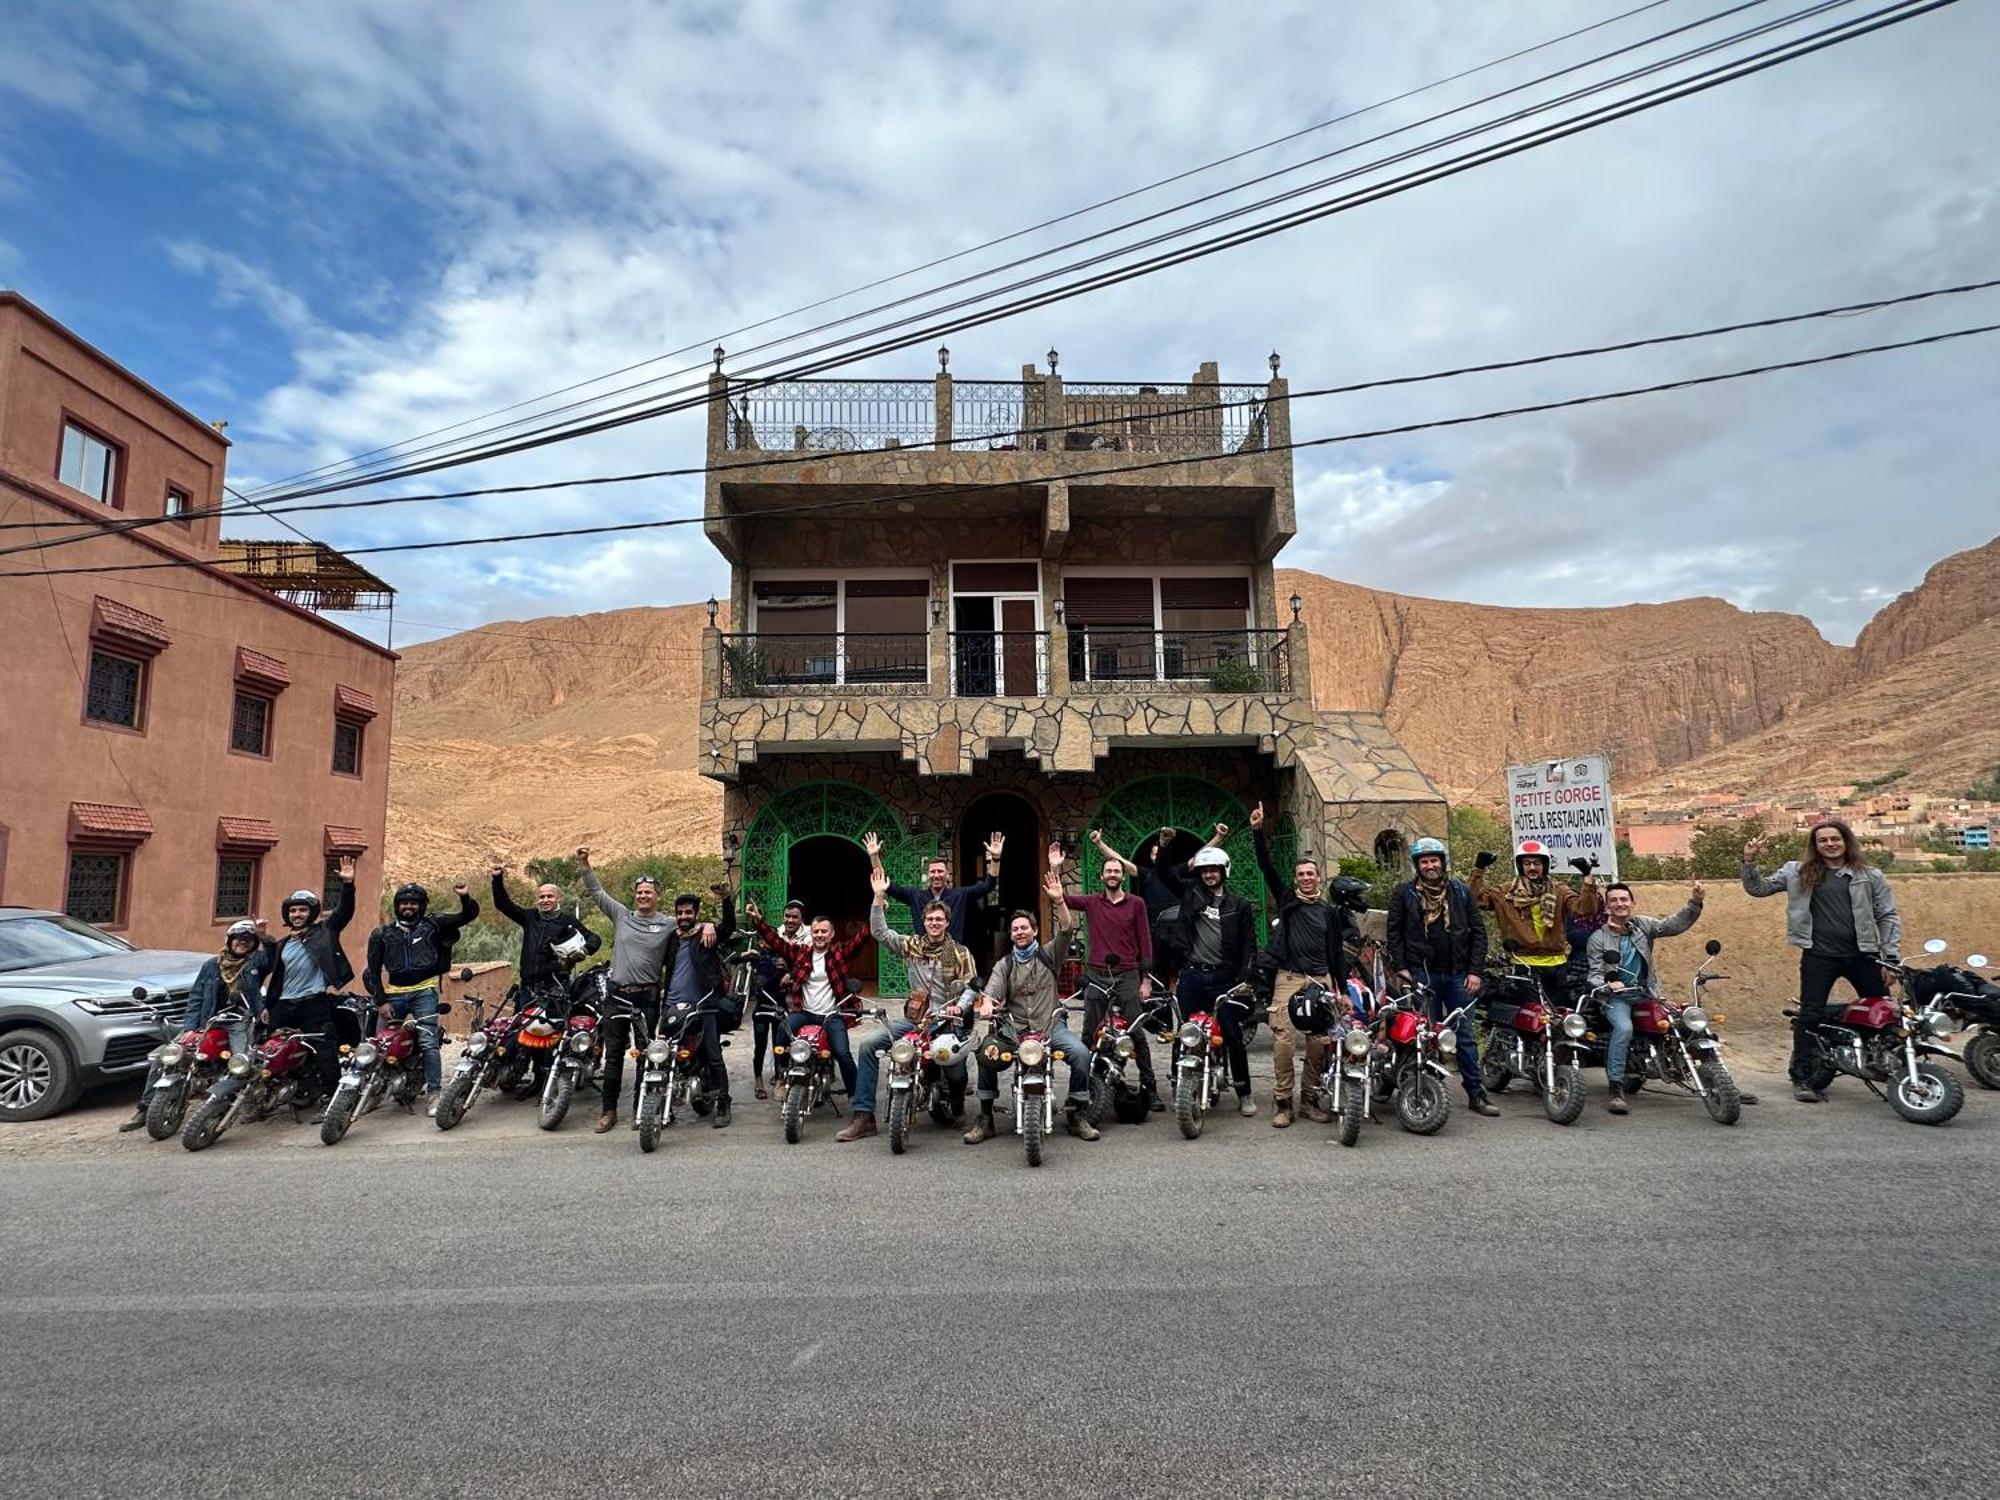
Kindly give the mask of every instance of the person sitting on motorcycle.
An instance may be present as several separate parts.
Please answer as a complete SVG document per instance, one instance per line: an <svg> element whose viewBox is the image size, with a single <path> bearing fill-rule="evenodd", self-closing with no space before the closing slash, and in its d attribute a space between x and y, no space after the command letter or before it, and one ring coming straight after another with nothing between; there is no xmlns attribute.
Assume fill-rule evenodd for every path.
<svg viewBox="0 0 2000 1500"><path fill-rule="evenodd" d="M1431 1019L1441 1021L1446 1013L1470 1003L1480 993L1488 942L1487 925L1469 886L1449 876L1449 852L1441 840L1425 837L1411 844L1413 878L1399 884L1389 898L1386 925L1388 966L1405 985L1419 978L1429 987ZM1457 1026L1457 1060L1470 1111L1483 1116L1498 1116L1501 1111L1486 1098L1476 1035L1470 1023Z"/></svg>
<svg viewBox="0 0 2000 1500"><path fill-rule="evenodd" d="M1565 925L1572 919L1590 918L1603 908L1590 860L1577 858L1570 863L1584 877L1579 888L1551 880L1548 850L1539 841L1529 840L1519 844L1514 858L1516 877L1498 888L1487 883L1486 871L1497 859L1489 850L1478 854L1469 888L1481 909L1494 913L1504 945L1534 973L1547 997L1559 1003L1570 1004L1573 996L1568 970L1569 946Z"/></svg>
<svg viewBox="0 0 2000 1500"><path fill-rule="evenodd" d="M856 1044L858 1092L854 1095L852 1120L834 1139L845 1143L876 1134L875 1107L881 1055L895 1039L909 1034L936 1017L961 1015L960 999L976 976L970 952L949 936L949 910L940 900L923 908L921 933L912 936L895 932L887 926L884 900L889 884L885 871L870 872L874 895L870 911L870 933L880 946L904 961L909 983L904 1016L872 1029ZM962 1120L967 1081L966 1064L961 1053L945 1072L952 1116Z"/></svg>
<svg viewBox="0 0 2000 1500"><path fill-rule="evenodd" d="M452 886L460 901L457 913L435 917L427 913L429 894L423 885L412 882L398 887L392 900L393 920L377 927L368 939L363 984L377 1005L381 1023L414 1016L419 1024L418 1036L424 1064L426 1096L436 1096L441 1084L439 1008L439 980L449 966L450 949L462 927L476 918L480 910L463 881Z"/></svg>
<svg viewBox="0 0 2000 1500"><path fill-rule="evenodd" d="M1298 858L1289 884L1275 867L1264 828L1265 810L1259 801L1251 812L1254 847L1267 890L1278 906L1278 930L1271 943L1281 966L1268 1013L1273 1045L1274 1128L1288 1128L1294 1121L1293 1099L1295 1030L1289 1017L1289 1000L1309 983L1317 982L1331 989L1341 983L1346 972L1346 957L1359 948L1360 933L1352 914L1329 902L1323 889L1324 878L1317 860L1303 856ZM1323 1069L1324 1038L1309 1037L1306 1046L1306 1071L1299 1090L1299 1114L1320 1124L1332 1118L1316 1099L1317 1085Z"/></svg>
<svg viewBox="0 0 2000 1500"><path fill-rule="evenodd" d="M720 946L735 934L736 922L733 895L724 884L710 886L720 905L720 921L711 924L700 921L700 897L690 893L678 894L673 901L674 925L662 955L662 974L665 988L662 1017L684 1007L700 1010L699 1058L714 1104L711 1127L726 1128L732 1121L731 1100L720 1035L725 1019L732 1028L742 1019L734 1013Z"/></svg>
<svg viewBox="0 0 2000 1500"><path fill-rule="evenodd" d="M660 885L656 877L642 874L633 883L633 906L628 908L607 893L592 866L588 846L576 850L585 891L612 924L613 954L609 977L610 994L643 1019L649 1031L658 1025L664 957L677 925L659 910ZM601 1030L603 1041L603 1072L600 1114L593 1128L599 1134L610 1132L616 1125L626 1055L633 1036L633 1016L615 1013L607 1015ZM635 1077L635 1099L640 1081Z"/></svg>
<svg viewBox="0 0 2000 1500"><path fill-rule="evenodd" d="M1062 903L1087 921L1086 964L1086 999L1082 1036L1094 1041L1110 1007L1115 1005L1128 1022L1135 1022L1152 997L1154 951L1152 925L1145 904L1125 891L1126 866L1104 843L1100 830L1091 830L1090 838L1104 856L1101 871L1102 894L1064 894ZM1134 1027L1127 1033L1134 1044L1139 1083L1151 1113L1166 1110L1158 1091L1145 1029Z"/></svg>
<svg viewBox="0 0 2000 1500"><path fill-rule="evenodd" d="M791 1009L779 1037L788 1045L800 1024L821 1024L851 1102L857 1099L858 1079L843 1011L853 1011L848 1004L849 974L852 962L871 935L865 927L840 942L835 940L831 918L816 916L809 925L806 943L791 942L766 922L754 901L746 903L745 911L763 942L789 966L791 985Z"/></svg>
<svg viewBox="0 0 2000 1500"><path fill-rule="evenodd" d="M1603 887L1606 922L1591 934L1588 946L1588 983L1599 995L1610 1029L1606 1061L1609 1112L1621 1115L1628 1113L1624 1087L1626 1064L1633 1032L1632 1002L1658 997L1657 978L1652 959L1653 941L1686 932L1699 917L1703 909L1704 887L1698 879L1691 884L1688 902L1670 918L1652 918L1636 915L1632 888L1620 880Z"/></svg>
<svg viewBox="0 0 2000 1500"><path fill-rule="evenodd" d="M777 999L787 992L790 966L770 949L760 945L749 958L753 971L753 987ZM753 1090L756 1099L768 1099L764 1068L773 1028L773 1017L767 1009L755 1005L753 993ZM778 933L788 944L809 943L810 935L803 904L795 899L785 903ZM778 1084L784 1074L774 1051L771 1055L771 1083Z"/></svg>
<svg viewBox="0 0 2000 1500"><path fill-rule="evenodd" d="M1248 978L1256 947L1256 915L1246 898L1225 886L1231 860L1225 851L1213 844L1196 852L1189 864L1190 880L1179 906L1177 946L1185 958L1175 994L1180 1021L1203 1012L1214 1016L1222 1033L1232 1084L1238 1097L1240 1115L1253 1118L1258 1111L1251 1092L1242 1008L1218 1003L1221 996Z"/></svg>
<svg viewBox="0 0 2000 1500"><path fill-rule="evenodd" d="M1060 873L1065 857L1060 842L1049 845L1049 871L1045 884L1054 915L1055 936L1051 944L1041 944L1037 919L1027 911L1014 911L1009 924L1010 947L990 971L978 1003L979 1013L1003 1025L1017 1037L1030 1031L1048 1036L1051 1052L1060 1055L1069 1065L1067 1132L1082 1140L1097 1140L1100 1132L1088 1121L1090 1054L1082 1040L1069 1029L1058 1007L1058 976L1073 944L1076 919L1063 902ZM998 1069L981 1056L978 1063L979 1117L964 1137L966 1144L978 1144L997 1135L993 1108L998 1096Z"/></svg>
<svg viewBox="0 0 2000 1500"><path fill-rule="evenodd" d="M218 1011L240 1007L246 1019L232 1030L230 1049L236 1053L248 1053L249 1019L259 1009L259 995L272 962L272 948L264 938L264 923L240 919L228 927L221 951L202 965L192 987L181 1030L200 1034ZM134 1118L120 1124L119 1133L134 1131L145 1126L148 1100L161 1073L157 1062L149 1068Z"/></svg>
<svg viewBox="0 0 2000 1500"><path fill-rule="evenodd" d="M574 945L574 939L582 939L582 954L597 953L603 939L572 914L561 910L561 892L555 884L543 883L536 888L533 909L523 909L508 894L505 881L506 865L495 863L491 868L491 894L496 909L522 929L518 976L520 1003L541 1003L546 1014L559 1022L567 1019L570 1005L568 975L576 960L557 953L556 944Z"/></svg>
<svg viewBox="0 0 2000 1500"><path fill-rule="evenodd" d="M891 883L887 895L909 907L913 918L920 917L922 909L933 901L942 901L950 913L949 932L954 941L963 942L965 933L965 913L972 903L986 896L996 888L1005 839L1003 834L995 831L989 835L985 848L987 872L981 880L962 887L950 887L950 866L942 856L934 856L926 862L925 885L915 887ZM882 840L870 830L864 834L862 842L873 870L881 870Z"/></svg>
<svg viewBox="0 0 2000 1500"><path fill-rule="evenodd" d="M331 1098L341 1072L337 1041L333 1028L334 992L355 977L339 938L355 911L355 859L341 855L337 867L340 892L335 911L322 917L320 897L308 889L295 890L280 907L286 935L277 941L264 991L260 1022L270 1028L295 1028L311 1040L319 1077L327 1098Z"/></svg>

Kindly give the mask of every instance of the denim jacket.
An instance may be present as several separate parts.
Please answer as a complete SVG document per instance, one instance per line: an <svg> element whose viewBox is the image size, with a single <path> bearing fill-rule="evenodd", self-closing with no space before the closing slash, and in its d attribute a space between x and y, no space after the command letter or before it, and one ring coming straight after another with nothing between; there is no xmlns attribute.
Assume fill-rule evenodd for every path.
<svg viewBox="0 0 2000 1500"><path fill-rule="evenodd" d="M1848 879L1858 948L1892 966L1900 961L1901 923L1888 880L1878 868L1864 865L1858 872L1850 867L1828 871L1827 879ZM1784 892L1787 896L1787 944L1806 950L1812 946L1811 892L1800 879L1800 863L1790 860L1768 877L1763 877L1749 859L1742 865L1742 886L1752 897L1765 897Z"/></svg>

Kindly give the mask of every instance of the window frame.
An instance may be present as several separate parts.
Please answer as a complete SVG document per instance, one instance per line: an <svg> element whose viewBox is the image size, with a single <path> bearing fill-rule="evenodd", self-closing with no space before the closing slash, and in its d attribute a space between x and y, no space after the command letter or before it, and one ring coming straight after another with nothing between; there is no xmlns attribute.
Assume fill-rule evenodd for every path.
<svg viewBox="0 0 2000 1500"><path fill-rule="evenodd" d="M62 911L66 915L107 931L120 931L128 925L131 906L131 887L134 850L86 842L71 842L66 849L65 876ZM80 916L68 910L75 876L75 862L79 857L112 859L116 866L113 890L113 913L111 919L101 921L89 916Z"/></svg>
<svg viewBox="0 0 2000 1500"><path fill-rule="evenodd" d="M89 656L84 674L80 721L83 725L101 730L145 736L150 708L152 663L149 658L121 650L100 638L94 637L88 641ZM128 724L94 717L90 711L91 686L97 657L101 655L137 668L138 677L135 694L134 722Z"/></svg>
<svg viewBox="0 0 2000 1500"><path fill-rule="evenodd" d="M1188 564L1117 565L1065 564L1061 580L1065 591L1071 575L1084 578L1144 576L1152 580L1152 636L1154 644L1154 683L1173 684L1200 680L1202 673L1169 675L1165 640L1169 633L1164 624L1162 579L1171 578L1234 578L1240 575L1247 581L1243 631L1246 642L1265 627L1260 622L1258 607L1257 572L1254 564L1223 563L1194 565ZM1087 681L1123 680L1138 683L1147 678L1105 679L1090 677ZM1065 619L1065 630L1075 631Z"/></svg>
<svg viewBox="0 0 2000 1500"><path fill-rule="evenodd" d="M258 691L239 680L232 684L232 704L227 743L228 753L242 757L268 761L274 759L275 739L275 717L277 702L275 694ZM247 750L236 743L236 717L238 702L246 698L262 702L265 706L262 746L261 750Z"/></svg>
<svg viewBox="0 0 2000 1500"><path fill-rule="evenodd" d="M333 724L333 731L330 747L330 773L359 780L364 778L368 724L365 720L335 713ZM339 747L342 728L352 729L355 737L354 770L343 769L339 762Z"/></svg>
<svg viewBox="0 0 2000 1500"><path fill-rule="evenodd" d="M56 483L63 489L89 498L94 502L118 511L125 508L126 447L93 423L64 407L60 412L54 472ZM68 483L62 478L68 433L71 428L106 448L110 455L111 470L108 495L100 496Z"/></svg>
<svg viewBox="0 0 2000 1500"><path fill-rule="evenodd" d="M165 487L162 515L179 526L191 528L193 522L192 512L194 504L193 494L187 487L169 481ZM178 510L173 505L177 496L183 503Z"/></svg>
<svg viewBox="0 0 2000 1500"><path fill-rule="evenodd" d="M252 918L258 907L261 883L263 858L261 854L235 850L224 849L218 851L212 903L212 922L221 925ZM223 870L230 862L248 865L248 885L245 896L245 909L241 912L223 913L216 909L221 903Z"/></svg>
<svg viewBox="0 0 2000 1500"><path fill-rule="evenodd" d="M836 645L831 657L832 673L824 679L813 677L796 684L799 690L848 686L847 611L849 581L872 582L923 582L922 629L908 634L930 637L930 603L937 598L935 580L930 568L883 566L846 569L812 568L754 568L745 582L748 621L747 632L753 639L765 633L757 591L760 584L781 584L829 580L833 583L834 624L831 636ZM924 676L920 684L914 679L887 679L893 684L910 687L930 684L930 663L926 646ZM883 685L865 677L860 685Z"/></svg>

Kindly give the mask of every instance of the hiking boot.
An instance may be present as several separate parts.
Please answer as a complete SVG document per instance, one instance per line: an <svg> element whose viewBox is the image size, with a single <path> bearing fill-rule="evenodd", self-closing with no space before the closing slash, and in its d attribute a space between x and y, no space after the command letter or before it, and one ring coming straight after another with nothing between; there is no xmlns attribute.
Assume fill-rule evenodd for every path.
<svg viewBox="0 0 2000 1500"><path fill-rule="evenodd" d="M979 1144L994 1137L998 1133L993 1114L982 1112L968 1131L962 1137L965 1144Z"/></svg>
<svg viewBox="0 0 2000 1500"><path fill-rule="evenodd" d="M1613 1083L1608 1086L1607 1110L1612 1114L1625 1115L1629 1113L1629 1108L1625 1101L1623 1087L1619 1084Z"/></svg>
<svg viewBox="0 0 2000 1500"><path fill-rule="evenodd" d="M1315 1123L1325 1124L1332 1121L1332 1115L1318 1104L1316 1100L1302 1100L1299 1113L1306 1119Z"/></svg>
<svg viewBox="0 0 2000 1500"><path fill-rule="evenodd" d="M1100 1139L1101 1132L1090 1123L1083 1107L1071 1106L1067 1112L1067 1130L1070 1135L1081 1140L1092 1141Z"/></svg>
<svg viewBox="0 0 2000 1500"><path fill-rule="evenodd" d="M1165 1112L1167 1108L1165 1101L1155 1089L1148 1095L1148 1113L1155 1113Z"/></svg>
<svg viewBox="0 0 2000 1500"><path fill-rule="evenodd" d="M846 1126L833 1137L838 1142L852 1142L876 1135L877 1129L874 1115L869 1112L856 1111Z"/></svg>
<svg viewBox="0 0 2000 1500"><path fill-rule="evenodd" d="M1485 1093L1468 1095L1468 1109L1475 1114L1490 1117L1499 1117L1502 1112L1494 1105Z"/></svg>
<svg viewBox="0 0 2000 1500"><path fill-rule="evenodd" d="M1793 1090L1795 1099L1800 1102L1812 1103L1823 1102L1825 1098L1824 1094L1804 1083L1796 1083Z"/></svg>
<svg viewBox="0 0 2000 1500"><path fill-rule="evenodd" d="M1255 1117L1258 1112L1258 1107L1251 1096L1247 1093L1239 1096L1238 1111L1241 1116L1247 1118Z"/></svg>
<svg viewBox="0 0 2000 1500"><path fill-rule="evenodd" d="M129 1133L144 1128L146 1121L146 1108L142 1103L135 1111L133 1117L121 1123L118 1127L118 1133Z"/></svg>
<svg viewBox="0 0 2000 1500"><path fill-rule="evenodd" d="M594 1133L601 1134L608 1133L617 1127L617 1112L607 1110L601 1113L598 1117L593 1128Z"/></svg>
<svg viewBox="0 0 2000 1500"><path fill-rule="evenodd" d="M1293 1101L1288 1096L1274 1099L1272 1124L1274 1128L1282 1129L1289 1128L1293 1122Z"/></svg>
<svg viewBox="0 0 2000 1500"><path fill-rule="evenodd" d="M718 1100L710 1123L712 1128L717 1129L726 1128L732 1123L733 1117L731 1102L727 1097Z"/></svg>

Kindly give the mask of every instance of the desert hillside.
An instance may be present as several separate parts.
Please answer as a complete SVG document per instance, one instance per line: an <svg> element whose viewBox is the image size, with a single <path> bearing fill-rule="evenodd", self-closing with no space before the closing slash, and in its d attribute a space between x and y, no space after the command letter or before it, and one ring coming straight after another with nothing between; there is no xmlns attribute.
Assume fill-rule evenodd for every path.
<svg viewBox="0 0 2000 1500"><path fill-rule="evenodd" d="M1851 649L1830 645L1802 616L1741 610L1717 598L1587 609L1511 609L1389 594L1294 570L1279 570L1278 595L1301 594L1311 639L1315 696L1322 706L1381 711L1428 773L1454 797L1498 800L1500 768L1509 762L1586 749L1607 749L1623 784L1768 791L1905 770L1910 787L1954 791L2000 762L2000 720L1990 701L2000 650L2000 539L1936 564L1921 585L1886 606ZM492 850L520 858L587 840L614 852L711 850L719 821L720 790L694 770L703 605L686 605L501 623L409 649L398 677L389 854L397 868L437 874L478 866Z"/></svg>

